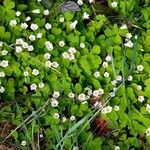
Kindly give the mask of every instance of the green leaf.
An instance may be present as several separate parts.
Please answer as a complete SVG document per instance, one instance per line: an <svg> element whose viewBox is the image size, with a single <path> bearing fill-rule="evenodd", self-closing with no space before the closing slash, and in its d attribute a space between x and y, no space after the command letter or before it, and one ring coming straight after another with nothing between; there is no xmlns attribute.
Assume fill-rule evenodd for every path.
<svg viewBox="0 0 150 150"><path fill-rule="evenodd" d="M95 54L99 54L101 50L99 45L94 45L94 48L93 46L92 50Z"/></svg>
<svg viewBox="0 0 150 150"><path fill-rule="evenodd" d="M67 22L71 21L73 19L74 15L74 14L70 12L66 12L65 11L64 16Z"/></svg>
<svg viewBox="0 0 150 150"><path fill-rule="evenodd" d="M3 3L6 9L13 9L15 7L15 3L10 0L4 0L4 2Z"/></svg>
<svg viewBox="0 0 150 150"><path fill-rule="evenodd" d="M42 0L41 4L42 2L42 4L46 9L50 9L51 8L53 4L53 0Z"/></svg>
<svg viewBox="0 0 150 150"><path fill-rule="evenodd" d="M82 92L82 87L80 83L77 83L75 86L75 92L79 94L80 93Z"/></svg>

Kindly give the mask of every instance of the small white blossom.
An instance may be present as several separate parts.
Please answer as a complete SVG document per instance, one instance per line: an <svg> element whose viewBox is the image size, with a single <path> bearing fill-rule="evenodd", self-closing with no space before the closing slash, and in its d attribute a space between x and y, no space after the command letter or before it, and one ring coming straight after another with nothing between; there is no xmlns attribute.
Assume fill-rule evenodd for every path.
<svg viewBox="0 0 150 150"><path fill-rule="evenodd" d="M57 113L55 113L54 116L55 119L58 119L59 118L59 114Z"/></svg>
<svg viewBox="0 0 150 150"><path fill-rule="evenodd" d="M1 40L0 42L0 47L4 46L3 45L3 42Z"/></svg>
<svg viewBox="0 0 150 150"><path fill-rule="evenodd" d="M112 57L109 55L107 55L105 59L108 63L109 62L112 60Z"/></svg>
<svg viewBox="0 0 150 150"><path fill-rule="evenodd" d="M0 89L0 93L4 93L5 90L4 87L1 86Z"/></svg>
<svg viewBox="0 0 150 150"><path fill-rule="evenodd" d="M17 54L18 53L22 52L22 47L20 46L16 46L15 51L16 49Z"/></svg>
<svg viewBox="0 0 150 150"><path fill-rule="evenodd" d="M29 38L31 41L35 41L35 35L30 35Z"/></svg>
<svg viewBox="0 0 150 150"><path fill-rule="evenodd" d="M67 118L66 120L66 117L63 117L62 119L63 123L66 122Z"/></svg>
<svg viewBox="0 0 150 150"><path fill-rule="evenodd" d="M26 29L28 28L28 24L26 23L21 23L21 28Z"/></svg>
<svg viewBox="0 0 150 150"><path fill-rule="evenodd" d="M46 41L45 44L46 48L50 51L54 50L53 49L53 45L50 41Z"/></svg>
<svg viewBox="0 0 150 150"><path fill-rule="evenodd" d="M96 1L94 0L89 0L89 3L94 3Z"/></svg>
<svg viewBox="0 0 150 150"><path fill-rule="evenodd" d="M127 41L124 45L127 47L132 48L134 44L129 40L130 41Z"/></svg>
<svg viewBox="0 0 150 150"><path fill-rule="evenodd" d="M18 10L16 13L16 16L20 16L21 14L20 10L19 12Z"/></svg>
<svg viewBox="0 0 150 150"><path fill-rule="evenodd" d="M49 15L49 10L44 10L44 15L47 16Z"/></svg>
<svg viewBox="0 0 150 150"><path fill-rule="evenodd" d="M37 0L37 2L41 2L43 0Z"/></svg>
<svg viewBox="0 0 150 150"><path fill-rule="evenodd" d="M75 21L70 24L70 29L75 29L78 22L76 19Z"/></svg>
<svg viewBox="0 0 150 150"><path fill-rule="evenodd" d="M36 10L32 10L32 13L38 13L36 14L40 13L40 10L39 9L34 9Z"/></svg>
<svg viewBox="0 0 150 150"><path fill-rule="evenodd" d="M37 88L37 86L34 82L31 86L30 84L30 89L32 90L36 90Z"/></svg>
<svg viewBox="0 0 150 150"><path fill-rule="evenodd" d="M30 21L31 19L31 17L29 16L24 20L26 21Z"/></svg>
<svg viewBox="0 0 150 150"><path fill-rule="evenodd" d="M141 70L142 72L144 68L143 65L138 65L137 68L137 70L141 72Z"/></svg>
<svg viewBox="0 0 150 150"><path fill-rule="evenodd" d="M122 76L120 75L119 74L116 78L117 81L122 81Z"/></svg>
<svg viewBox="0 0 150 150"><path fill-rule="evenodd" d="M105 72L104 75L105 78L109 77L109 73L107 72Z"/></svg>
<svg viewBox="0 0 150 150"><path fill-rule="evenodd" d="M1 52L2 56L4 56L8 54L8 51L4 50Z"/></svg>
<svg viewBox="0 0 150 150"><path fill-rule="evenodd" d="M145 50L141 48L140 51L144 52L143 51Z"/></svg>
<svg viewBox="0 0 150 150"><path fill-rule="evenodd" d="M91 96L93 92L91 91L93 90L88 90L88 95Z"/></svg>
<svg viewBox="0 0 150 150"><path fill-rule="evenodd" d="M114 93L115 92L118 90L115 86L113 89Z"/></svg>
<svg viewBox="0 0 150 150"><path fill-rule="evenodd" d="M106 112L109 113L112 111L112 107L111 106L107 106L106 108Z"/></svg>
<svg viewBox="0 0 150 150"><path fill-rule="evenodd" d="M10 26L16 26L17 24L16 20L11 20L9 23Z"/></svg>
<svg viewBox="0 0 150 150"><path fill-rule="evenodd" d="M64 17L60 17L59 21L62 23L63 21L64 23Z"/></svg>
<svg viewBox="0 0 150 150"><path fill-rule="evenodd" d="M33 51L34 49L35 48L31 45L28 46L28 51Z"/></svg>
<svg viewBox="0 0 150 150"><path fill-rule="evenodd" d="M139 36L135 35L135 39L139 38L137 37Z"/></svg>
<svg viewBox="0 0 150 150"><path fill-rule="evenodd" d="M7 60L3 60L0 62L0 66L5 68L6 67L8 66L8 61Z"/></svg>
<svg viewBox="0 0 150 150"><path fill-rule="evenodd" d="M65 42L62 40L63 41L59 41L59 45L60 47L64 47L65 46Z"/></svg>
<svg viewBox="0 0 150 150"><path fill-rule="evenodd" d="M146 136L150 136L150 129L149 127L146 131Z"/></svg>
<svg viewBox="0 0 150 150"><path fill-rule="evenodd" d="M36 76L39 75L39 70L35 69L33 69L32 74Z"/></svg>
<svg viewBox="0 0 150 150"><path fill-rule="evenodd" d="M54 99L51 101L51 106L53 107L57 107L58 105L58 101Z"/></svg>
<svg viewBox="0 0 150 150"><path fill-rule="evenodd" d="M24 41L23 40L22 38L18 38L20 39L16 39L16 44L18 45L22 45Z"/></svg>
<svg viewBox="0 0 150 150"><path fill-rule="evenodd" d="M105 68L109 67L108 66L108 62L103 62L102 66Z"/></svg>
<svg viewBox="0 0 150 150"><path fill-rule="evenodd" d="M29 72L28 71L24 71L24 75L26 78L29 74Z"/></svg>
<svg viewBox="0 0 150 150"><path fill-rule="evenodd" d="M141 85L137 85L137 89L140 90L142 90L142 86Z"/></svg>
<svg viewBox="0 0 150 150"><path fill-rule="evenodd" d="M132 81L133 79L134 78L130 75L128 78L128 81Z"/></svg>
<svg viewBox="0 0 150 150"><path fill-rule="evenodd" d="M85 12L84 11L83 18L84 19L89 19L89 14Z"/></svg>
<svg viewBox="0 0 150 150"><path fill-rule="evenodd" d="M144 96L138 96L138 101L142 103L144 100Z"/></svg>
<svg viewBox="0 0 150 150"><path fill-rule="evenodd" d="M83 1L81 0L79 0L77 1L78 5L83 5Z"/></svg>
<svg viewBox="0 0 150 150"><path fill-rule="evenodd" d="M42 138L43 138L44 135L43 134L39 134L39 137Z"/></svg>
<svg viewBox="0 0 150 150"><path fill-rule="evenodd" d="M42 82L41 81L38 85L39 88L43 88L44 87L44 83Z"/></svg>
<svg viewBox="0 0 150 150"><path fill-rule="evenodd" d="M50 28L51 30L52 26L50 23L46 23L45 26L45 28L49 30Z"/></svg>
<svg viewBox="0 0 150 150"><path fill-rule="evenodd" d="M110 82L112 83L111 84L114 86L116 86L117 82L118 81L114 80Z"/></svg>
<svg viewBox="0 0 150 150"><path fill-rule="evenodd" d="M76 53L76 49L74 47L70 47L68 51L72 54Z"/></svg>
<svg viewBox="0 0 150 150"><path fill-rule="evenodd" d="M22 146L26 146L27 142L26 141L22 141L21 144Z"/></svg>
<svg viewBox="0 0 150 150"><path fill-rule="evenodd" d="M75 116L71 116L70 119L72 121L76 120L75 119Z"/></svg>
<svg viewBox="0 0 150 150"><path fill-rule="evenodd" d="M74 60L75 58L74 54L69 54L69 60Z"/></svg>
<svg viewBox="0 0 150 150"><path fill-rule="evenodd" d="M85 43L80 43L80 47L82 48L85 48L86 44L85 46Z"/></svg>
<svg viewBox="0 0 150 150"><path fill-rule="evenodd" d="M114 106L114 110L117 111L121 110L120 109L119 106Z"/></svg>
<svg viewBox="0 0 150 150"><path fill-rule="evenodd" d="M46 60L50 59L51 55L52 54L46 53L45 52L44 57Z"/></svg>
<svg viewBox="0 0 150 150"><path fill-rule="evenodd" d="M42 33L38 33L37 36L37 38L42 38Z"/></svg>
<svg viewBox="0 0 150 150"><path fill-rule="evenodd" d="M5 77L5 73L1 71L0 73L0 77Z"/></svg>
<svg viewBox="0 0 150 150"><path fill-rule="evenodd" d="M74 92L73 94L72 92L68 94L69 99L70 98L74 98L75 97Z"/></svg>
<svg viewBox="0 0 150 150"><path fill-rule="evenodd" d="M51 68L52 64L52 62L50 61L46 61L45 64L46 67Z"/></svg>
<svg viewBox="0 0 150 150"><path fill-rule="evenodd" d="M53 93L53 97L57 99L60 95L59 91L56 91Z"/></svg>
<svg viewBox="0 0 150 150"><path fill-rule="evenodd" d="M148 104L147 104L146 109L150 114L150 105Z"/></svg>
<svg viewBox="0 0 150 150"><path fill-rule="evenodd" d="M115 146L115 150L120 150L120 147L119 146Z"/></svg>
<svg viewBox="0 0 150 150"><path fill-rule="evenodd" d="M54 68L56 68L60 65L56 62L52 62L52 67Z"/></svg>
<svg viewBox="0 0 150 150"><path fill-rule="evenodd" d="M100 95L103 95L104 94L104 90L101 88L99 88L98 91Z"/></svg>
<svg viewBox="0 0 150 150"><path fill-rule="evenodd" d="M119 28L123 30L126 29L127 29L127 25L125 24L124 24Z"/></svg>
<svg viewBox="0 0 150 150"><path fill-rule="evenodd" d="M115 1L111 3L112 8L116 8L117 6L117 2Z"/></svg>
<svg viewBox="0 0 150 150"><path fill-rule="evenodd" d="M38 29L38 25L33 23L32 23L30 27L33 31L34 31Z"/></svg>
<svg viewBox="0 0 150 150"><path fill-rule="evenodd" d="M99 91L98 90L94 90L93 92L93 96L98 97L99 95Z"/></svg>
<svg viewBox="0 0 150 150"><path fill-rule="evenodd" d="M27 42L23 42L22 47L24 48L28 48L28 43Z"/></svg>
<svg viewBox="0 0 150 150"><path fill-rule="evenodd" d="M115 97L115 92L111 92L109 93L110 97Z"/></svg>
<svg viewBox="0 0 150 150"><path fill-rule="evenodd" d="M83 93L82 93L78 95L78 99L81 101L85 101L86 99L86 95Z"/></svg>
<svg viewBox="0 0 150 150"><path fill-rule="evenodd" d="M79 150L79 147L75 146L74 145L73 150Z"/></svg>
<svg viewBox="0 0 150 150"><path fill-rule="evenodd" d="M65 53L62 53L63 58L68 59L69 57L69 56L68 52L63 52Z"/></svg>
<svg viewBox="0 0 150 150"><path fill-rule="evenodd" d="M127 39L129 39L133 36L132 35L131 33L127 33L126 36Z"/></svg>
<svg viewBox="0 0 150 150"><path fill-rule="evenodd" d="M95 78L98 78L100 76L100 72L96 71L94 74Z"/></svg>

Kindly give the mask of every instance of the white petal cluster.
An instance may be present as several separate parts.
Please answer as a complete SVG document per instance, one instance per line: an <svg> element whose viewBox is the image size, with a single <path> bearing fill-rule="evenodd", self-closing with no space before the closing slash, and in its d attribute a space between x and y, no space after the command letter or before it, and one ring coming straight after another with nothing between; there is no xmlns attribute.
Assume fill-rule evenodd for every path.
<svg viewBox="0 0 150 150"><path fill-rule="evenodd" d="M69 99L70 98L74 98L75 96L75 94L71 92L68 94Z"/></svg>
<svg viewBox="0 0 150 150"><path fill-rule="evenodd" d="M34 83L30 85L30 89L32 90L36 90L37 89L37 85Z"/></svg>
<svg viewBox="0 0 150 150"><path fill-rule="evenodd" d="M115 0L114 2L111 3L112 8L116 8L118 4Z"/></svg>
<svg viewBox="0 0 150 150"><path fill-rule="evenodd" d="M79 0L77 1L78 5L83 5L83 1L81 0Z"/></svg>
<svg viewBox="0 0 150 150"><path fill-rule="evenodd" d="M36 76L39 75L39 70L35 69L33 69L32 74Z"/></svg>
<svg viewBox="0 0 150 150"><path fill-rule="evenodd" d="M1 71L0 73L0 77L5 77L5 73Z"/></svg>
<svg viewBox="0 0 150 150"><path fill-rule="evenodd" d="M57 119L61 116L57 113L54 113L54 118Z"/></svg>
<svg viewBox="0 0 150 150"><path fill-rule="evenodd" d="M16 26L17 25L17 21L15 20L10 20L9 25L12 26Z"/></svg>
<svg viewBox="0 0 150 150"><path fill-rule="evenodd" d="M107 107L102 108L101 113L104 114L110 113L112 111L112 107L111 106L107 106Z"/></svg>
<svg viewBox="0 0 150 150"><path fill-rule="evenodd" d="M137 70L141 72L141 70L142 72L144 68L143 65L138 65L137 68Z"/></svg>
<svg viewBox="0 0 150 150"><path fill-rule="evenodd" d="M0 66L5 68L6 67L8 66L8 61L7 60L3 60L0 62Z"/></svg>
<svg viewBox="0 0 150 150"><path fill-rule="evenodd" d="M58 102L56 99L52 99L51 104L52 107L57 107L59 103Z"/></svg>
<svg viewBox="0 0 150 150"><path fill-rule="evenodd" d="M23 29L27 29L28 28L28 24L26 23L21 23L21 28Z"/></svg>
<svg viewBox="0 0 150 150"><path fill-rule="evenodd" d="M150 105L148 103L146 106L146 110L150 113Z"/></svg>
<svg viewBox="0 0 150 150"><path fill-rule="evenodd" d="M76 19L75 21L70 24L70 29L75 29L78 22Z"/></svg>
<svg viewBox="0 0 150 150"><path fill-rule="evenodd" d="M54 50L53 49L53 45L50 41L46 41L45 44L46 48L50 51Z"/></svg>
<svg viewBox="0 0 150 150"><path fill-rule="evenodd" d="M52 28L52 25L50 23L46 23L45 26L46 29L48 30Z"/></svg>
<svg viewBox="0 0 150 150"><path fill-rule="evenodd" d="M149 127L146 131L146 136L150 136L150 129Z"/></svg>
<svg viewBox="0 0 150 150"><path fill-rule="evenodd" d="M33 23L32 23L30 27L33 31L34 31L38 29L38 25Z"/></svg>
<svg viewBox="0 0 150 150"><path fill-rule="evenodd" d="M100 76L100 72L98 71L97 70L94 74L95 78L101 77Z"/></svg>
<svg viewBox="0 0 150 150"><path fill-rule="evenodd" d="M86 12L84 12L83 17L83 19L89 19L89 14Z"/></svg>
<svg viewBox="0 0 150 150"><path fill-rule="evenodd" d="M63 41L59 41L59 45L60 47L64 47L65 46L65 42L62 40Z"/></svg>
<svg viewBox="0 0 150 150"><path fill-rule="evenodd" d="M82 93L78 95L78 99L81 101L85 101L86 99L86 95L83 93Z"/></svg>
<svg viewBox="0 0 150 150"><path fill-rule="evenodd" d="M5 90L3 86L0 86L0 93L4 93Z"/></svg>
<svg viewBox="0 0 150 150"><path fill-rule="evenodd" d="M142 103L144 100L145 99L144 96L138 96L138 101Z"/></svg>
<svg viewBox="0 0 150 150"><path fill-rule="evenodd" d="M72 115L70 118L71 121L74 121L76 119L75 116Z"/></svg>
<svg viewBox="0 0 150 150"><path fill-rule="evenodd" d="M2 56L6 56L8 53L8 51L4 50L1 51Z"/></svg>
<svg viewBox="0 0 150 150"><path fill-rule="evenodd" d="M60 95L59 91L54 91L53 96L53 98L57 99Z"/></svg>

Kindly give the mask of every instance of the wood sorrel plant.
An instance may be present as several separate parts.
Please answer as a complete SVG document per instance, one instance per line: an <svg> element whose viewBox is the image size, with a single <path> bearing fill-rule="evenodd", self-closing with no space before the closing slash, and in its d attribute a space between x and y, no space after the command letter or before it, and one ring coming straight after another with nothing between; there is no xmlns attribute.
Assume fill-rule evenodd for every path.
<svg viewBox="0 0 150 150"><path fill-rule="evenodd" d="M0 130L1 134L0 139L4 142L15 143L16 149L64 149L68 150L73 149L97 150L104 149L122 149L124 150L133 148L137 149L148 148L150 144L150 120L149 116L150 110L150 53L149 6L149 1L137 2L133 0L126 2L119 0L114 1L110 0L99 3L96 1L55 1L41 0L21 1L5 0L1 3L0 10L0 109ZM4 135L6 126L5 124L9 124L8 135ZM108 8L109 12L103 9L103 11L96 8Z"/></svg>

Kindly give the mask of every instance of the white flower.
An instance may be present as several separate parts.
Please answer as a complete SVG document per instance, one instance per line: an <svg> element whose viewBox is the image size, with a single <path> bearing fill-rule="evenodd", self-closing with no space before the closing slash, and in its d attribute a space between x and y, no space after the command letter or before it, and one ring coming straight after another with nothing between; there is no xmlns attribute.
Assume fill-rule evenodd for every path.
<svg viewBox="0 0 150 150"><path fill-rule="evenodd" d="M63 52L65 53L62 53L63 58L68 59L69 58L69 54L67 52Z"/></svg>
<svg viewBox="0 0 150 150"><path fill-rule="evenodd" d="M111 6L114 8L118 7L117 6L117 2L115 1L111 3Z"/></svg>
<svg viewBox="0 0 150 150"><path fill-rule="evenodd" d="M30 84L30 89L32 90L36 90L37 88L37 86L34 82L31 86Z"/></svg>
<svg viewBox="0 0 150 150"><path fill-rule="evenodd" d="M26 141L22 141L21 144L22 146L26 146L27 142Z"/></svg>
<svg viewBox="0 0 150 150"><path fill-rule="evenodd" d="M111 92L109 93L110 97L115 97L115 92Z"/></svg>
<svg viewBox="0 0 150 150"><path fill-rule="evenodd" d="M32 74L36 76L39 75L39 71L37 69L33 69Z"/></svg>
<svg viewBox="0 0 150 150"><path fill-rule="evenodd" d="M21 14L20 10L19 12L18 10L16 13L16 16L20 16Z"/></svg>
<svg viewBox="0 0 150 150"><path fill-rule="evenodd" d="M38 13L36 14L40 13L40 10L39 9L34 9L36 10L32 10L32 13Z"/></svg>
<svg viewBox="0 0 150 150"><path fill-rule="evenodd" d="M106 108L106 112L109 113L112 111L112 107L111 106L107 106Z"/></svg>
<svg viewBox="0 0 150 150"><path fill-rule="evenodd" d="M100 74L97 70L94 74L95 78L97 78L101 75Z"/></svg>
<svg viewBox="0 0 150 150"><path fill-rule="evenodd" d="M11 20L9 23L9 25L14 26L18 25L17 24L16 20Z"/></svg>
<svg viewBox="0 0 150 150"><path fill-rule="evenodd" d="M5 90L4 87L1 86L0 89L0 93L4 93Z"/></svg>
<svg viewBox="0 0 150 150"><path fill-rule="evenodd" d="M52 64L51 61L46 61L45 64L46 67L51 68Z"/></svg>
<svg viewBox="0 0 150 150"><path fill-rule="evenodd" d="M141 85L137 85L137 89L140 90L142 90L142 86Z"/></svg>
<svg viewBox="0 0 150 150"><path fill-rule="evenodd" d="M28 46L28 51L33 51L34 49L35 48L31 45Z"/></svg>
<svg viewBox="0 0 150 150"><path fill-rule="evenodd" d="M114 86L113 91L116 92L117 90L116 86L115 88Z"/></svg>
<svg viewBox="0 0 150 150"><path fill-rule="evenodd" d="M5 77L5 73L1 71L0 73L0 77Z"/></svg>
<svg viewBox="0 0 150 150"><path fill-rule="evenodd" d="M74 121L75 120L75 116L72 115L70 118L71 121Z"/></svg>
<svg viewBox="0 0 150 150"><path fill-rule="evenodd" d="M42 38L42 33L38 33L37 36L37 38Z"/></svg>
<svg viewBox="0 0 150 150"><path fill-rule="evenodd" d="M56 62L52 62L52 67L54 68L56 68L60 65Z"/></svg>
<svg viewBox="0 0 150 150"><path fill-rule="evenodd" d="M81 0L79 0L77 1L78 5L83 5L83 1Z"/></svg>
<svg viewBox="0 0 150 150"><path fill-rule="evenodd" d="M63 41L59 41L59 45L60 47L64 47L65 46L65 42L62 40Z"/></svg>
<svg viewBox="0 0 150 150"><path fill-rule="evenodd" d="M45 28L49 30L50 28L51 30L52 26L50 23L46 23L45 26Z"/></svg>
<svg viewBox="0 0 150 150"><path fill-rule="evenodd" d="M84 19L89 19L89 14L85 12L84 11L83 18Z"/></svg>
<svg viewBox="0 0 150 150"><path fill-rule="evenodd" d="M52 54L46 53L45 52L44 57L46 60L50 59L51 55Z"/></svg>
<svg viewBox="0 0 150 150"><path fill-rule="evenodd" d="M146 136L150 136L150 129L149 127L146 131Z"/></svg>
<svg viewBox="0 0 150 150"><path fill-rule="evenodd" d="M127 25L125 24L124 24L119 28L123 30L126 29L127 29Z"/></svg>
<svg viewBox="0 0 150 150"><path fill-rule="evenodd" d="M53 96L53 97L57 99L60 95L59 91L54 91Z"/></svg>
<svg viewBox="0 0 150 150"><path fill-rule="evenodd" d="M79 147L75 146L74 145L73 150L79 150Z"/></svg>
<svg viewBox="0 0 150 150"><path fill-rule="evenodd" d="M26 21L30 21L31 19L31 17L29 16L24 20Z"/></svg>
<svg viewBox="0 0 150 150"><path fill-rule="evenodd" d="M103 95L104 94L104 90L101 88L99 88L98 91L100 95Z"/></svg>
<svg viewBox="0 0 150 150"><path fill-rule="evenodd" d="M141 48L140 51L144 52L143 51L145 50Z"/></svg>
<svg viewBox="0 0 150 150"><path fill-rule="evenodd" d="M43 134L40 133L39 137L42 138L43 138Z"/></svg>
<svg viewBox="0 0 150 150"><path fill-rule="evenodd" d="M33 41L35 40L35 35L30 35L29 38L32 42Z"/></svg>
<svg viewBox="0 0 150 150"><path fill-rule="evenodd" d="M37 2L41 2L43 0L37 0Z"/></svg>
<svg viewBox="0 0 150 150"><path fill-rule="evenodd" d="M44 10L44 14L45 16L49 15L49 10Z"/></svg>
<svg viewBox="0 0 150 150"><path fill-rule="evenodd" d="M4 46L3 45L3 42L1 40L0 42L0 47Z"/></svg>
<svg viewBox="0 0 150 150"><path fill-rule="evenodd" d="M142 103L144 100L144 96L138 96L138 101Z"/></svg>
<svg viewBox="0 0 150 150"><path fill-rule="evenodd" d="M114 86L116 86L117 82L118 81L114 80L110 82L112 83L111 84Z"/></svg>
<svg viewBox="0 0 150 150"><path fill-rule="evenodd" d="M30 27L33 31L34 31L38 29L38 25L33 23L32 23Z"/></svg>
<svg viewBox="0 0 150 150"><path fill-rule="evenodd" d="M76 53L76 49L74 47L70 47L68 51L72 54Z"/></svg>
<svg viewBox="0 0 150 150"><path fill-rule="evenodd" d="M85 48L86 45L84 43L80 43L80 47L83 48Z"/></svg>
<svg viewBox="0 0 150 150"><path fill-rule="evenodd" d="M103 62L102 66L105 68L109 67L108 66L108 62Z"/></svg>
<svg viewBox="0 0 150 150"><path fill-rule="evenodd" d="M0 66L5 68L6 67L8 66L8 61L7 60L3 60L0 62Z"/></svg>
<svg viewBox="0 0 150 150"><path fill-rule="evenodd" d="M132 81L133 79L134 78L130 75L128 78L128 81Z"/></svg>
<svg viewBox="0 0 150 150"><path fill-rule="evenodd" d="M91 91L93 90L88 90L88 95L91 96L93 92Z"/></svg>
<svg viewBox="0 0 150 150"><path fill-rule="evenodd" d="M66 122L67 118L66 120L66 117L63 117L62 119L63 123Z"/></svg>
<svg viewBox="0 0 150 150"><path fill-rule="evenodd" d="M126 36L127 39L129 39L133 36L132 35L131 33L127 33Z"/></svg>
<svg viewBox="0 0 150 150"><path fill-rule="evenodd" d="M94 90L93 92L93 96L98 97L99 95L99 91L98 90Z"/></svg>
<svg viewBox="0 0 150 150"><path fill-rule="evenodd" d="M29 72L28 71L24 71L24 75L26 78L29 74Z"/></svg>
<svg viewBox="0 0 150 150"><path fill-rule="evenodd" d="M22 47L24 48L28 48L28 43L27 42L23 42Z"/></svg>
<svg viewBox="0 0 150 150"><path fill-rule="evenodd" d="M127 47L132 48L134 44L129 40L130 41L127 41L124 45Z"/></svg>
<svg viewBox="0 0 150 150"><path fill-rule="evenodd" d="M75 21L70 24L70 27L71 29L75 29L78 22L76 19Z"/></svg>
<svg viewBox="0 0 150 150"><path fill-rule="evenodd" d="M101 113L103 114L107 114L107 111L105 106L103 109L102 107Z"/></svg>
<svg viewBox="0 0 150 150"><path fill-rule="evenodd" d="M55 113L54 116L55 119L58 119L59 118L59 114L57 113Z"/></svg>
<svg viewBox="0 0 150 150"><path fill-rule="evenodd" d="M69 60L74 60L75 58L74 54L69 54Z"/></svg>
<svg viewBox="0 0 150 150"><path fill-rule="evenodd" d="M63 21L64 23L64 17L60 17L59 21L62 23Z"/></svg>
<svg viewBox="0 0 150 150"><path fill-rule="evenodd" d="M20 39L16 39L16 44L21 45L22 45L24 41L23 40L22 38L18 38Z"/></svg>
<svg viewBox="0 0 150 150"><path fill-rule="evenodd" d="M89 3L94 3L96 1L94 0L89 0Z"/></svg>
<svg viewBox="0 0 150 150"><path fill-rule="evenodd" d="M42 82L41 81L38 85L39 88L43 88L44 87L44 83Z"/></svg>
<svg viewBox="0 0 150 150"><path fill-rule="evenodd" d="M120 75L119 74L116 78L117 81L122 81L122 76Z"/></svg>
<svg viewBox="0 0 150 150"><path fill-rule="evenodd" d="M21 28L26 29L28 28L28 24L26 23L21 23Z"/></svg>
<svg viewBox="0 0 150 150"><path fill-rule="evenodd" d="M144 68L143 65L138 65L137 68L138 71L143 71Z"/></svg>
<svg viewBox="0 0 150 150"><path fill-rule="evenodd" d="M112 57L109 55L107 55L105 59L108 63L109 62L112 60Z"/></svg>
<svg viewBox="0 0 150 150"><path fill-rule="evenodd" d="M150 105L148 104L147 104L146 109L150 114Z"/></svg>
<svg viewBox="0 0 150 150"><path fill-rule="evenodd" d="M115 146L115 150L120 150L120 147L119 146Z"/></svg>
<svg viewBox="0 0 150 150"><path fill-rule="evenodd" d="M117 111L121 110L120 109L119 106L114 106L114 110Z"/></svg>
<svg viewBox="0 0 150 150"><path fill-rule="evenodd" d="M78 95L78 99L81 101L85 101L86 99L86 95L83 93L82 93Z"/></svg>
<svg viewBox="0 0 150 150"><path fill-rule="evenodd" d="M8 51L4 50L0 53L4 56L8 54Z"/></svg>
<svg viewBox="0 0 150 150"><path fill-rule="evenodd" d="M51 101L51 106L53 107L57 107L58 105L58 101L54 99Z"/></svg>
<svg viewBox="0 0 150 150"><path fill-rule="evenodd" d="M46 48L50 51L54 50L53 49L53 45L50 41L46 41L45 44Z"/></svg>
<svg viewBox="0 0 150 150"><path fill-rule="evenodd" d="M70 92L68 95L69 98L74 98L75 97L74 93Z"/></svg>
<svg viewBox="0 0 150 150"><path fill-rule="evenodd" d="M15 51L16 49L17 54L18 53L22 52L22 47L20 46L16 46Z"/></svg>
<svg viewBox="0 0 150 150"><path fill-rule="evenodd" d="M109 73L107 72L105 72L104 75L105 78L109 77Z"/></svg>

